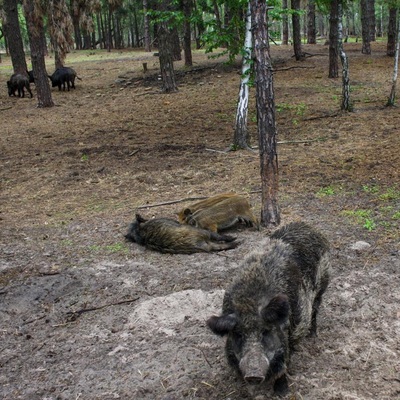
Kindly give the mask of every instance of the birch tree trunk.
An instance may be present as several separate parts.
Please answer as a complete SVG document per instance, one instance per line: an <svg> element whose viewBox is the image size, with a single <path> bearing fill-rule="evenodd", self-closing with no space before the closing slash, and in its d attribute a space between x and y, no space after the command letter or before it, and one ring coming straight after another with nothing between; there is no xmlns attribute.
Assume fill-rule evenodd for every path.
<svg viewBox="0 0 400 400"><path fill-rule="evenodd" d="M394 106L395 102L396 93L396 89L398 70L399 49L400 45L400 17L398 12L397 15L397 37L395 54L394 59L394 69L393 73L392 86L390 95L388 99L387 106Z"/></svg>
<svg viewBox="0 0 400 400"><path fill-rule="evenodd" d="M245 37L245 41L243 49L242 73L238 99L235 128L233 144L235 148L248 149L250 148L250 140L247 128L248 114L249 86L248 86L250 70L252 40L251 25L251 13L250 4L249 2L246 16Z"/></svg>
<svg viewBox="0 0 400 400"><path fill-rule="evenodd" d="M346 54L343 48L343 26L342 21L343 15L342 0L338 0L338 48L340 56L342 67L342 100L341 109L345 111L352 111L352 106L350 100L350 93L349 74L348 59Z"/></svg>
<svg viewBox="0 0 400 400"><path fill-rule="evenodd" d="M252 29L254 49L255 63L256 98L257 108L257 119L259 142L260 166L262 194L261 217L261 226L279 225L280 221L280 215L277 198L278 190L278 160L276 148L276 136L275 113L273 82L273 74L269 48L267 24L267 9L266 0L250 0L251 9Z"/></svg>

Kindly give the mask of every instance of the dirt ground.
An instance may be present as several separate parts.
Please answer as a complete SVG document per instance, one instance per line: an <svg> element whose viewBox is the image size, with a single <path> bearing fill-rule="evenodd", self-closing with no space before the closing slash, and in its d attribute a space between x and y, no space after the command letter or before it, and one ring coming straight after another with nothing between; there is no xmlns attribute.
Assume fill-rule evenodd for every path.
<svg viewBox="0 0 400 400"><path fill-rule="evenodd" d="M240 71L196 52L194 70L184 68L182 62L177 62L179 92L168 95L159 94L158 59L149 53L115 51L110 54L95 52L69 54L67 65L74 67L82 79L71 92L51 91L57 107L37 110L35 99L7 97L6 81L11 74L10 60L5 57L0 65L0 170L1 198L0 227L0 398L5 400L110 399L177 400L181 399L234 400L251 398L244 384L227 366L224 354L224 339L214 336L204 324L208 316L219 313L224 289L229 285L242 260L271 230L237 229L232 231L242 242L236 249L214 254L170 255L155 253L123 239L137 208L144 217L163 216L176 217L176 212L191 201L160 205L156 204L232 191L247 194L256 213L260 212L260 177L257 151L224 152L232 141ZM333 277L320 310L318 338L303 341L293 356L290 371L290 400L400 399L400 109L384 107L391 88L393 59L386 57L384 44L374 44L372 56L361 55L361 44L347 44L354 113L340 113L341 79L328 79L328 47L321 45L304 47L311 56L301 63L293 60L291 47L271 47L275 76L282 225L295 220L304 220L323 232L332 243ZM249 125L253 146L257 147L253 89L250 107ZM142 62L148 63L149 72L143 77ZM265 395L274 398L267 385ZM55 70L48 59L49 72Z"/></svg>

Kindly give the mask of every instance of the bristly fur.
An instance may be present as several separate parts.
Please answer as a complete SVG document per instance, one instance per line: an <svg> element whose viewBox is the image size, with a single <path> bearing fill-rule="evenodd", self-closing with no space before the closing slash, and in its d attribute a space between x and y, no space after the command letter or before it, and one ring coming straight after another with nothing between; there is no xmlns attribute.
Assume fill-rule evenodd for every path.
<svg viewBox="0 0 400 400"><path fill-rule="evenodd" d="M325 237L303 222L295 222L278 230L265 242L262 250L251 253L244 261L234 282L226 292L223 302L222 313L220 317L213 316L206 322L213 332L220 335L227 334L226 351L228 361L244 378L249 370L254 374L254 365L261 366L265 364L263 368L259 367L258 372L254 377L248 377L249 381L261 380L263 374L265 382L271 378L275 380L274 389L277 394L284 394L288 389L286 369L290 361L290 356L296 343L309 333L316 334L316 319L321 300L329 281L330 259L329 243ZM268 362L264 363L265 358Z"/></svg>
<svg viewBox="0 0 400 400"><path fill-rule="evenodd" d="M137 214L136 219L130 226L127 234L125 235L126 239L130 240L154 250L164 253L174 253L189 254L199 252L208 252L225 250L235 248L238 244L233 236L223 235L194 227L189 225L181 225L178 221L167 218L158 218L146 220Z"/></svg>

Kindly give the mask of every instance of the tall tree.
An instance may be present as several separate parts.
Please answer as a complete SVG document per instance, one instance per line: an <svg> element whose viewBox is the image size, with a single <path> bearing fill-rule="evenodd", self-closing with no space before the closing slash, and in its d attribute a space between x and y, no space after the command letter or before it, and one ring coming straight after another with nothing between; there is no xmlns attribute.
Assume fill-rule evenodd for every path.
<svg viewBox="0 0 400 400"><path fill-rule="evenodd" d="M370 16L370 5L369 0L360 0L361 14L362 41L362 53L365 54L371 54L371 46L370 44L371 38L370 27L371 29Z"/></svg>
<svg viewBox="0 0 400 400"><path fill-rule="evenodd" d="M316 44L316 18L315 14L316 8L315 0L308 0L307 11L307 43L310 44Z"/></svg>
<svg viewBox="0 0 400 400"><path fill-rule="evenodd" d="M300 10L301 12L300 4L301 4L300 0L291 0L292 16L293 39L293 45L295 58L297 61L305 59L305 54L302 49L301 40L301 31Z"/></svg>
<svg viewBox="0 0 400 400"><path fill-rule="evenodd" d="M338 0L338 48L342 65L342 100L341 109L345 111L352 111L352 106L350 100L349 70L348 59L343 47L343 26L342 22L343 18L343 0Z"/></svg>
<svg viewBox="0 0 400 400"><path fill-rule="evenodd" d="M251 15L250 4L249 2L246 17L246 28L245 41L243 49L242 69L242 73L238 99L233 145L235 148L248 149L250 148L250 141L247 126L249 91L249 78L251 67L251 53L252 43L251 20Z"/></svg>
<svg viewBox="0 0 400 400"><path fill-rule="evenodd" d="M55 69L63 67L66 56L73 46L73 25L70 13L64 0L48 0L48 10L47 8L49 31L55 54Z"/></svg>
<svg viewBox="0 0 400 400"><path fill-rule="evenodd" d="M338 39L339 17L339 0L331 0L330 7L330 14L329 19L330 23L329 38L329 78L337 78L339 75L338 68L339 70L338 63L339 50L338 47Z"/></svg>
<svg viewBox="0 0 400 400"><path fill-rule="evenodd" d="M280 214L277 197L278 193L278 161L276 143L275 104L274 100L273 73L268 39L267 8L266 0L250 0L255 64L255 79L257 111L257 119L259 143L260 166L262 193L261 222L261 226L279 225L280 221Z"/></svg>
<svg viewBox="0 0 400 400"><path fill-rule="evenodd" d="M397 17L397 34L396 47L394 59L394 66L391 91L386 105L389 106L394 106L395 102L396 94L396 88L398 72L399 46L400 48L400 18L398 14Z"/></svg>
<svg viewBox="0 0 400 400"><path fill-rule="evenodd" d="M151 47L150 28L150 24L148 12L148 0L143 0L143 8L144 28L144 47L146 52L151 52Z"/></svg>
<svg viewBox="0 0 400 400"><path fill-rule="evenodd" d="M289 37L289 30L288 11L288 0L282 0L282 8L283 12L282 17L282 44L284 45L288 45Z"/></svg>
<svg viewBox="0 0 400 400"><path fill-rule="evenodd" d="M35 83L38 101L38 108L55 106L53 102L48 78L47 78L44 54L45 52L43 38L44 33L43 18L45 12L41 4L40 0L24 0L23 6L25 18L26 19L29 39L30 44L32 65L35 79Z"/></svg>
<svg viewBox="0 0 400 400"><path fill-rule="evenodd" d="M27 75L27 66L21 33L18 16L17 0L4 0L3 4L3 8L5 15L3 22L3 27L5 35L6 36L14 72L15 73Z"/></svg>
<svg viewBox="0 0 400 400"><path fill-rule="evenodd" d="M397 8L393 6L389 6L389 17L388 28L387 49L386 54L389 56L393 56L395 55L396 47L396 28Z"/></svg>
<svg viewBox="0 0 400 400"><path fill-rule="evenodd" d="M191 25L190 20L192 12L193 6L193 0L182 0L182 8L184 16L184 30L183 45L185 62L185 66L192 66L193 62L192 62L191 39Z"/></svg>

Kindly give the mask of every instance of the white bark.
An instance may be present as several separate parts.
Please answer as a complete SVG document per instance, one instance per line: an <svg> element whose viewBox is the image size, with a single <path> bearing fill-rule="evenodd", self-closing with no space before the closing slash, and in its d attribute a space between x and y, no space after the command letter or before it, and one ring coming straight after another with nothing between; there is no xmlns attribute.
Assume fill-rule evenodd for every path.
<svg viewBox="0 0 400 400"><path fill-rule="evenodd" d="M249 137L247 129L248 111L249 89L248 85L251 65L252 38L251 27L251 19L250 4L249 2L246 17L246 28L245 41L243 50L242 73L237 106L235 129L234 142L234 146L240 148L249 148Z"/></svg>

